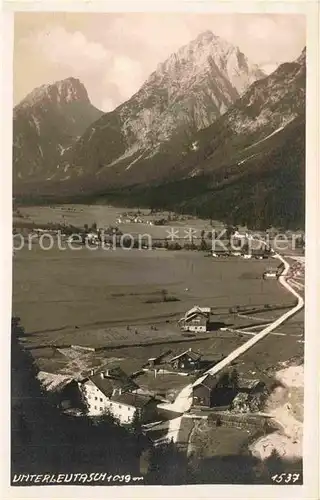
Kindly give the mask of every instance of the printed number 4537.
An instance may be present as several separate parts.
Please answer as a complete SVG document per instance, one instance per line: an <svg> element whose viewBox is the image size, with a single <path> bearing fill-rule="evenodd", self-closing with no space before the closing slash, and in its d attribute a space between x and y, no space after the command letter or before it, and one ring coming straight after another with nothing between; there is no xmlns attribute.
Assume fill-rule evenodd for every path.
<svg viewBox="0 0 320 500"><path fill-rule="evenodd" d="M300 478L300 473L292 473L294 474L288 473L282 473L280 474L276 474L271 477L272 481L273 481L279 484L281 483L285 483L287 484L291 483L293 484L297 482Z"/></svg>

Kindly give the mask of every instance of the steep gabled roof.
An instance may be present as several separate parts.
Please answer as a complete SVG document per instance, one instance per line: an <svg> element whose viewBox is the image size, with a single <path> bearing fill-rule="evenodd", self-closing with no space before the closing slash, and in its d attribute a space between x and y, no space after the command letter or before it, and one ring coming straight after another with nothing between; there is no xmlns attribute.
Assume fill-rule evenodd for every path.
<svg viewBox="0 0 320 500"><path fill-rule="evenodd" d="M183 317L178 321L188 321L192 319L195 316L200 314L201 315L206 316L207 318L211 311L211 308L209 307L205 307L195 306L185 313L184 317Z"/></svg>
<svg viewBox="0 0 320 500"><path fill-rule="evenodd" d="M209 307L205 307L195 306L189 310L185 315L185 317L186 317L192 314L199 313L208 314L211 312L211 308Z"/></svg>
<svg viewBox="0 0 320 500"><path fill-rule="evenodd" d="M201 354L195 353L195 352L191 350L187 350L175 356L168 360L168 362L171 362L175 360L180 358L185 355L188 354L188 356L189 356L196 361L200 359L201 358Z"/></svg>
<svg viewBox="0 0 320 500"><path fill-rule="evenodd" d="M56 392L60 391L70 383L73 381L73 377L67 375L51 373L42 371L38 371L37 377L43 387L49 392Z"/></svg>
<svg viewBox="0 0 320 500"><path fill-rule="evenodd" d="M111 400L116 402L122 404L135 407L136 408L140 408L140 409L144 407L150 402L154 399L150 396L146 396L138 394L124 393L126 394L115 394L115 395L111 397Z"/></svg>
<svg viewBox="0 0 320 500"><path fill-rule="evenodd" d="M90 381L104 394L109 398L112 394L114 389L121 389L122 392L126 392L135 390L139 388L139 386L119 368L108 371L110 372L108 376L105 372L103 378L100 373L90 376L84 381Z"/></svg>
<svg viewBox="0 0 320 500"><path fill-rule="evenodd" d="M216 386L217 382L217 378L214 376L210 374L206 374L196 381L197 382L193 384L193 388L199 387L201 385L209 389L213 389Z"/></svg>
<svg viewBox="0 0 320 500"><path fill-rule="evenodd" d="M193 313L193 314L182 319L187 322L190 321L196 317L198 316L202 316L203 318L208 319L208 315L202 312L196 312L198 313Z"/></svg>

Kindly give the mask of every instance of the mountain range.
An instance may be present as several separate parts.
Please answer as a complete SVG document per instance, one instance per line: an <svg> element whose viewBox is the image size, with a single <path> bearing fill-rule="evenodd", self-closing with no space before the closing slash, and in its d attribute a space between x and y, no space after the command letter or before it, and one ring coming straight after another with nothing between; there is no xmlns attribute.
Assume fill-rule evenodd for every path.
<svg viewBox="0 0 320 500"><path fill-rule="evenodd" d="M52 156L56 161L48 164L45 153L42 168L21 170L16 168L14 158L14 171L18 170L19 178L48 179L62 180L71 177L95 173L100 175L102 171L111 167L121 165L129 170L131 164L151 158L160 149L162 144L180 136L186 139L198 130L204 128L212 123L228 109L251 83L264 75L255 65L251 65L239 49L207 31L199 35L196 39L173 54L153 72L135 95L110 113L95 117L89 104L87 93L80 82L72 79L37 89L15 108L14 123L14 151L18 152L17 157L21 157L30 148L30 144L21 144L21 134L16 138L16 130L21 122L21 107L30 125L34 129L34 116L38 122L42 119L37 145L51 143L53 138L56 144L58 157ZM77 134L82 135L75 143L70 155L69 149L64 155L66 149L60 137L56 137L56 128L52 131L52 124L60 126L61 130L67 130L72 138ZM81 106L83 115L74 121L73 111L67 99L73 85L72 103ZM70 124L79 124L84 128L81 132L70 130ZM63 85L69 89L64 91Z"/></svg>
<svg viewBox="0 0 320 500"><path fill-rule="evenodd" d="M102 114L91 105L86 92L80 83L72 81L77 90L71 104L82 110L80 129L69 102L64 102L71 91L60 93L55 90L62 82L38 89L14 109L14 170L15 190L17 194L56 198L58 192L65 200L78 198L148 206L197 213L204 216L260 226L271 224L290 226L303 225L304 217L305 48L297 60L280 65L271 75L267 76L256 66L251 64L238 48L207 31L203 33L159 65L135 95L110 113ZM44 126L30 144L30 130L38 129L33 118L38 116L38 109ZM59 122L61 135L57 139L50 124ZM26 124L22 128L20 115L23 109ZM51 161L47 161L46 144L51 152ZM39 154L39 145L44 153L41 161ZM49 93L51 102L44 106ZM21 158L30 160L22 165Z"/></svg>
<svg viewBox="0 0 320 500"><path fill-rule="evenodd" d="M50 175L58 170L60 159L66 150L72 147L75 141L79 139L89 125L100 117L103 113L91 104L85 87L78 79L69 78L50 85L44 85L35 89L22 100L13 110L13 174L15 180L23 180L29 177L47 180Z"/></svg>

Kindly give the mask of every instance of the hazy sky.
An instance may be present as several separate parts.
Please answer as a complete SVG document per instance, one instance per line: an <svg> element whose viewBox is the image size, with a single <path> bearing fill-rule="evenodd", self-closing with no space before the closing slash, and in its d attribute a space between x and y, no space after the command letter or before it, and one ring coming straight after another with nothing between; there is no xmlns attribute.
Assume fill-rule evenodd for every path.
<svg viewBox="0 0 320 500"><path fill-rule="evenodd" d="M280 63L297 58L305 45L305 20L302 15L276 14L269 15L253 14L215 14L129 13L125 14L43 13L30 13L15 13L14 91L15 104L35 87L72 76L80 79L87 88L92 104L108 112L135 93L156 66L181 46L196 38L199 33L209 29L215 34L238 46L251 62L259 64L266 72L270 72Z"/></svg>

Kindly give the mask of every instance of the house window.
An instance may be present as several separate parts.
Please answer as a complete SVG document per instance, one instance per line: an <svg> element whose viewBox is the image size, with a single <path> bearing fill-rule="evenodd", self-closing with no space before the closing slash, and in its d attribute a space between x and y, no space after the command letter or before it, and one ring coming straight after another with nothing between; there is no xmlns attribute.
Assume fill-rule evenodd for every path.
<svg viewBox="0 0 320 500"><path fill-rule="evenodd" d="M95 397L95 401L96 400L99 398Z"/></svg>
<svg viewBox="0 0 320 500"><path fill-rule="evenodd" d="M100 407L100 411L103 411L103 409L104 408Z"/></svg>
<svg viewBox="0 0 320 500"><path fill-rule="evenodd" d="M119 409L123 408L121 407L123 406L119 405Z"/></svg>
<svg viewBox="0 0 320 500"><path fill-rule="evenodd" d="M97 410L97 406L94 406L94 409Z"/></svg>
<svg viewBox="0 0 320 500"><path fill-rule="evenodd" d="M101 397L100 400L101 403L103 401Z"/></svg>

